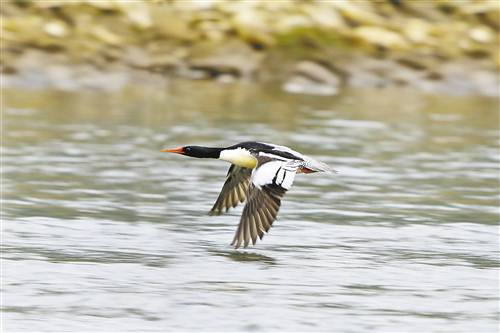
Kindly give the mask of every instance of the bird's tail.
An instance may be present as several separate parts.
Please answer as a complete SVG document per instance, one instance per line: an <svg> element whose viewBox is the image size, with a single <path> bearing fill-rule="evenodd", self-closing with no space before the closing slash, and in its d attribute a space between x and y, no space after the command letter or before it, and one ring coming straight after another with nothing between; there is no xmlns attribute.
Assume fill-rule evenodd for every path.
<svg viewBox="0 0 500 333"><path fill-rule="evenodd" d="M305 167L310 170L314 172L336 173L339 172L335 170L325 163L316 160L311 158L309 158L305 160Z"/></svg>

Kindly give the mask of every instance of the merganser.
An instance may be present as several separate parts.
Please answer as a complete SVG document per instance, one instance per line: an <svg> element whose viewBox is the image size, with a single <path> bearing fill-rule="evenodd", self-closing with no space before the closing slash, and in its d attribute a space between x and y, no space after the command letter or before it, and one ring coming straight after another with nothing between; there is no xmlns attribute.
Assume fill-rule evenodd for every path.
<svg viewBox="0 0 500 333"><path fill-rule="evenodd" d="M249 141L240 143L224 148L218 148L198 146L187 146L171 149L164 149L160 152L175 153L198 158L213 158L223 160L231 163L224 185L215 203L208 215L219 215L235 207L241 202L247 201L242 213L241 219L231 245L238 249L243 243L246 248L250 242L255 245L257 237L262 238L276 220L282 197L291 187L296 173L333 172L327 165L293 150L287 147L266 143Z"/></svg>

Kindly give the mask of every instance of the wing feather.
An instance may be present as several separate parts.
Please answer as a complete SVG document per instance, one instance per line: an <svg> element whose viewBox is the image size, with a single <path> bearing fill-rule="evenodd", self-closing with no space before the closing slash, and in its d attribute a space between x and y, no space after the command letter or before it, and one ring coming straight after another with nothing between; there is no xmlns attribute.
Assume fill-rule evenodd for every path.
<svg viewBox="0 0 500 333"><path fill-rule="evenodd" d="M209 213L209 215L219 215L229 210L229 208L234 208L241 202L245 202L247 191L250 181L252 170L247 168L240 167L232 164L228 172L226 180L216 201Z"/></svg>
<svg viewBox="0 0 500 333"><path fill-rule="evenodd" d="M281 203L282 198L291 185L296 172L299 166L295 161L289 161L275 160L267 158L264 159L257 157L258 163L252 174L246 197L247 197L247 202L243 210L241 219L231 245L237 248L241 246L247 247L250 243L255 245L257 238L262 239L264 235L271 227L277 216Z"/></svg>

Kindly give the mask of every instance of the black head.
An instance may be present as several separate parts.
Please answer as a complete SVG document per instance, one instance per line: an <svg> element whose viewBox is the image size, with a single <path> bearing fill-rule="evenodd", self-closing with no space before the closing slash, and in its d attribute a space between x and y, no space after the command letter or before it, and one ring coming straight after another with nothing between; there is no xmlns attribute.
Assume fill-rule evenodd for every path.
<svg viewBox="0 0 500 333"><path fill-rule="evenodd" d="M201 158L219 158L221 152L224 148L214 148L199 146L186 146L172 149L164 149L160 152L165 152L176 153L192 157Z"/></svg>

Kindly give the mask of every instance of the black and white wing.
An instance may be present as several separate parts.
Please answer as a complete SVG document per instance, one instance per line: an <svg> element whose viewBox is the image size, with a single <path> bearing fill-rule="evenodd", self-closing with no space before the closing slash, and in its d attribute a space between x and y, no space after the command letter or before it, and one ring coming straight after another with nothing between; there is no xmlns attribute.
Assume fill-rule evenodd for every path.
<svg viewBox="0 0 500 333"><path fill-rule="evenodd" d="M268 143L263 144L273 147L271 152L275 154L290 158L302 160L304 161L302 167L308 169L313 172L329 172L327 173L336 172L330 166L311 157L302 154L290 148L285 146L281 146Z"/></svg>
<svg viewBox="0 0 500 333"><path fill-rule="evenodd" d="M282 198L286 192L291 187L300 162L292 160L276 160L265 157L257 157L258 162L257 166L252 173L251 181L248 189L247 202L243 210L241 219L233 240L231 244L237 248L241 246L247 247L249 243L255 244L258 236L261 240L276 219L281 203Z"/></svg>
<svg viewBox="0 0 500 333"><path fill-rule="evenodd" d="M226 180L218 197L214 205L208 215L220 215L225 211L227 212L229 208L235 208L240 202L244 202L246 198L252 170L247 168L240 167L232 164L228 171Z"/></svg>

